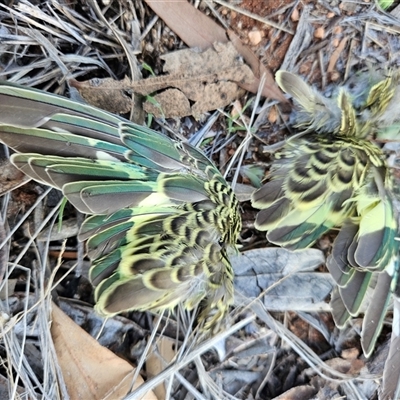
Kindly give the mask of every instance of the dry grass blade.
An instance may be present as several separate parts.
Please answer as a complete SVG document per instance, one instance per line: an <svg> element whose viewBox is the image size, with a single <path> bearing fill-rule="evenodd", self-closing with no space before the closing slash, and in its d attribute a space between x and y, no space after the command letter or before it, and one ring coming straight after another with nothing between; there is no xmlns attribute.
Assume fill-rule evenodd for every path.
<svg viewBox="0 0 400 400"><path fill-rule="evenodd" d="M210 339L204 341L189 351L177 361L166 368L162 373L146 382L132 393L124 398L124 400L133 400L141 397L148 391L170 377L186 365L193 361L218 343L225 338L230 336L231 334L249 324L255 317L249 317L234 325L222 333L222 332Z"/></svg>
<svg viewBox="0 0 400 400"><path fill-rule="evenodd" d="M189 47L195 47L203 49L210 47L213 43L217 42L226 43L226 38L224 30L217 24L194 7L188 2L184 1L179 3L173 0L163 1L146 0L146 2L166 23L170 28L174 30Z"/></svg>
<svg viewBox="0 0 400 400"><path fill-rule="evenodd" d="M56 81L63 82L63 77L75 78L86 73L92 69L103 68L109 75L115 76L107 63L112 59L120 59L125 51L130 54L134 51L124 42L125 47L121 48L113 32L101 29L102 24L91 17L97 13L88 12L85 17L55 0L38 7L25 0L15 8L10 7L0 4L0 9L4 10L4 16L10 15L18 24L18 34L15 30L15 25L9 17L2 20L2 28L6 38L3 43L7 50L5 54L9 54L7 67L2 70L0 77L9 77L13 81L31 85L45 84L49 86L53 85ZM21 56L31 53L31 57L28 64L16 62ZM66 51L70 46L75 46L75 52ZM124 40L121 36L120 43Z"/></svg>
<svg viewBox="0 0 400 400"><path fill-rule="evenodd" d="M364 380L376 379L378 375L366 375L361 378L349 377L349 376L338 371L322 361L320 357L308 346L282 324L271 316L265 309L265 306L259 301L257 300L252 302L249 306L254 313L261 319L289 345L296 352L301 355L302 359L306 361L310 367L314 369L317 373L325 379L330 380L341 379L345 382L350 382L357 379Z"/></svg>
<svg viewBox="0 0 400 400"><path fill-rule="evenodd" d="M286 141L284 125L290 125L286 111L270 100L262 104L261 97L275 98L284 103L286 98L274 85L274 76L263 71L283 69L300 74L330 95L338 84L364 65L385 66L399 65L400 43L400 21L365 2L304 2L288 0L273 2L244 1L237 7L226 1L177 1L87 0L78 2L51 0L44 2L22 0L2 2L0 6L0 78L65 95L72 80L112 79L121 83L125 77L136 82L141 74L148 76L150 68L159 79L167 54L184 47L182 40L190 46L208 47L215 42L234 42L256 78L243 89L238 100L211 116L202 114L180 120L155 121L168 132L179 131L178 138L199 144L246 201L252 187L267 177L271 159L264 151L273 154ZM125 398L132 399L145 394L150 387L163 384L161 397L210 399L263 398L287 398L294 393L316 398L345 396L356 399L373 398L381 373L373 357L367 364L358 353L358 319L340 335L329 318L327 296L332 280L320 271L298 271L302 261L292 258L284 260L288 269L279 270L283 256L275 256L272 249L254 250L266 246L265 237L257 234L254 228L255 212L248 203L242 203L244 227L240 240L241 249L250 249L259 256L242 255L235 265L238 285L245 293L245 298L236 295L237 302L226 323L241 321L214 338L206 340L194 327L195 312L160 317L158 326L150 314L130 314L109 319L97 340L139 367L136 374L148 372L149 363L157 364L157 375ZM93 312L90 286L86 277L89 261L85 262L82 270L71 272L77 261L54 266L54 254L60 254L60 244L49 250L48 237L37 236L46 223L51 224L55 214L40 211L42 201L48 193L41 193L37 200L22 207L13 197L7 213L7 196L3 201L0 230L0 258L7 267L1 287L2 305L0 344L4 379L9 399L65 399L71 383L64 384L65 365L58 365L56 352L60 350L80 350L79 344L55 344L49 330L52 295L66 295L58 304L95 337L103 320ZM398 392L397 372L389 368L396 359L396 348L392 347L385 372L383 398ZM175 358L165 356L161 345L165 336L176 348ZM68 239L69 255L82 258L83 244L77 249L74 239ZM330 233L316 244L328 254L334 233ZM240 321L243 309L258 318L250 324L251 317ZM133 102L128 101L112 111L126 111ZM118 88L124 96L132 94L129 87ZM57 321L59 332L71 324ZM175 104L176 91L166 101ZM208 84L214 80L216 69L210 75ZM154 123L154 115L149 115L148 124ZM208 119L205 130L197 130ZM217 78L228 80L225 72ZM109 384L118 387L118 378ZM86 301L77 305L75 298ZM113 96L105 95L114 104ZM390 324L383 328L386 335ZM108 371L100 368L99 375ZM259 42L252 41L258 35Z"/></svg>
<svg viewBox="0 0 400 400"><path fill-rule="evenodd" d="M13 384L10 388L9 398L13 400L17 396L16 391L19 384L24 386L30 398L36 398L38 393L56 399L66 398L67 394L58 366L50 333L48 328L50 316L51 299L49 287L47 286L48 278L46 265L39 261L46 258L46 246L38 246L37 251L38 266L32 275L30 270L19 266L18 263L26 253L40 231L47 222L53 218L58 209L57 207L43 220L43 215L38 211L43 203L36 203L34 210L36 214L37 230L32 233L32 237L8 271L8 275L19 269L26 271L28 284L23 295L25 299L23 309L17 311L13 303L13 294L9 293L7 298L3 302L3 309L9 315L15 315L2 325L1 336L8 356L6 365L9 372L9 377L14 379ZM31 284L37 287L36 297L32 297L28 291ZM32 355L36 360L32 365ZM39 354L43 356L36 359ZM42 376L40 370L45 372ZM27 340L28 336L32 339ZM39 348L40 352L36 353Z"/></svg>
<svg viewBox="0 0 400 400"><path fill-rule="evenodd" d="M242 14L246 16L261 22L265 24L293 35L294 34L293 30L286 28L285 26L279 25L265 18L263 18L256 14L247 11L241 8L235 6L225 1L221 0L213 0L214 2L224 6L233 10L238 13Z"/></svg>

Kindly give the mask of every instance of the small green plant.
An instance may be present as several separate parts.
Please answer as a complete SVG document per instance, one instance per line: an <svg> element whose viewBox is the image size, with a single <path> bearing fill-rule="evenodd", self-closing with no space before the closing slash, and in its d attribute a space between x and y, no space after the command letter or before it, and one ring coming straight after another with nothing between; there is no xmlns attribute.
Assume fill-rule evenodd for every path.
<svg viewBox="0 0 400 400"><path fill-rule="evenodd" d="M142 63L141 65L143 69L149 72L152 76L156 76L151 66L146 63Z"/></svg>
<svg viewBox="0 0 400 400"><path fill-rule="evenodd" d="M160 112L162 116L162 118L165 118L165 114L164 113L161 105L153 96L149 95L145 96L147 102L148 102L157 108ZM148 118L148 123L150 122L150 124L153 117L152 113L151 115L151 119L149 120ZM150 126L149 123L148 126ZM150 115L149 113L148 115Z"/></svg>
<svg viewBox="0 0 400 400"><path fill-rule="evenodd" d="M233 116L231 116L227 117L227 125L228 135L232 134L230 133L235 133L239 131L246 131L249 129L244 126L238 122L238 120L243 114L253 101L253 98L247 101L247 102L242 109Z"/></svg>
<svg viewBox="0 0 400 400"><path fill-rule="evenodd" d="M383 10L387 10L394 2L394 0L377 0L378 4Z"/></svg>

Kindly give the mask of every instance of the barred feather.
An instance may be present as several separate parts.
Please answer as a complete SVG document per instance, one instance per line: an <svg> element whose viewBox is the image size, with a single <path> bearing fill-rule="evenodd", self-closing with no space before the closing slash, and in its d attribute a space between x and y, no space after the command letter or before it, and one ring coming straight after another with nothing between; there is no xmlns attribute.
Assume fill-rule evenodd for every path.
<svg viewBox="0 0 400 400"><path fill-rule="evenodd" d="M341 327L353 316L364 310L365 315L361 342L366 357L371 354L381 329L392 291L397 282L398 260L398 215L393 205L392 190L393 183L382 150L368 139L379 134L381 118L397 97L396 77L390 76L370 85L369 92L361 103L361 99L342 87L336 99L326 99L308 86L299 77L284 71L278 71L276 80L282 89L293 96L298 109L294 115L294 124L305 131L303 135L289 139L276 158L271 168L269 181L252 195L252 206L261 210L258 214L255 225L258 229L267 231L268 241L293 250L309 247L323 234L335 227L341 227L326 265L339 286L332 296L332 312L337 325ZM375 288L372 300L368 302L366 294L371 288Z"/></svg>
<svg viewBox="0 0 400 400"><path fill-rule="evenodd" d="M151 310L156 311L174 308L178 303L190 310L201 303L202 310L199 319L205 330L217 330L233 301L233 273L229 258L230 250L234 251L241 224L237 201L231 189L211 161L199 150L186 143L177 142L159 133L93 107L40 91L7 83L0 83L0 140L17 152L10 157L12 162L32 179L59 189L78 210L89 215L81 228L79 239L87 241L88 253L92 260L90 277L95 286L96 309L100 314L111 315L130 310Z"/></svg>

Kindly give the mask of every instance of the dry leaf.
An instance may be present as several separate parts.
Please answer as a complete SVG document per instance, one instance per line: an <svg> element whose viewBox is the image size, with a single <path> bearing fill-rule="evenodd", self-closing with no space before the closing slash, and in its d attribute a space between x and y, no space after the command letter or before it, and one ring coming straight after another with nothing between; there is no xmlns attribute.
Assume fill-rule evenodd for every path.
<svg viewBox="0 0 400 400"><path fill-rule="evenodd" d="M210 18L205 15L186 1L166 0L161 1L157 0L144 0L153 10L189 47L197 47L204 50L211 46L215 42L227 42L225 30L216 23Z"/></svg>
<svg viewBox="0 0 400 400"><path fill-rule="evenodd" d="M144 102L143 109L148 113L154 114L157 118L167 116L167 115L176 117L180 118L191 114L191 110L190 103L188 99L180 90L176 89L168 89L154 96L153 97L154 102L148 101Z"/></svg>
<svg viewBox="0 0 400 400"><path fill-rule="evenodd" d="M157 117L163 116L170 117L180 117L192 114L198 116L204 112L224 107L243 94L243 90L238 87L238 82L251 84L253 80L253 75L249 67L243 63L238 54L231 43L224 44L216 43L213 47L201 53L190 49L181 50L160 57L165 61L164 70L168 75L150 78L133 83L131 87L136 93L147 95L166 88L174 87L178 89L190 100L194 103L190 110L186 109L189 101L185 102L181 99L178 101L184 105L179 109L177 104L173 105L176 92L163 97L159 96L154 99L159 103L159 107L152 104L144 103L147 110L152 109Z"/></svg>
<svg viewBox="0 0 400 400"><path fill-rule="evenodd" d="M102 346L93 338L70 319L63 311L53 304L52 309L52 321L51 332L60 367L62 371L65 383L71 400L86 399L84 400L119 399L126 395L131 387L132 379L135 369L127 362L118 357L109 350ZM146 400L156 400L155 395L151 392L145 396ZM140 377L136 380L133 390L143 382Z"/></svg>
<svg viewBox="0 0 400 400"><path fill-rule="evenodd" d="M325 300L336 284L329 273L311 272L326 261L322 251L315 249L309 249L293 252L280 248L265 248L247 251L231 259L232 264L235 271L235 289L247 298L255 298L265 291L263 301L268 310L281 311L330 311L330 307Z"/></svg>
<svg viewBox="0 0 400 400"><path fill-rule="evenodd" d="M149 379L155 376L164 370L167 364L175 357L176 353L176 341L162 335L157 341L157 349L160 354L155 354L154 352L150 353L147 359L146 366L147 375ZM162 400L166 398L166 392L164 382L153 389L154 392L158 399L158 400Z"/></svg>
<svg viewBox="0 0 400 400"><path fill-rule="evenodd" d="M217 369L210 374L213 379L220 384L222 383L223 388L230 393L237 394L235 395L241 394L241 390L245 387L249 387L257 382L260 382L263 378L263 371L262 367L260 368L254 368L254 371L249 368L249 370L229 369L227 368L222 371ZM241 397L232 397L235 399L239 399ZM226 400L229 397L225 397ZM251 399L253 397L247 397Z"/></svg>
<svg viewBox="0 0 400 400"><path fill-rule="evenodd" d="M279 396L274 398L273 400L310 400L315 399L315 394L317 393L317 389L309 385L304 385L300 386L294 387Z"/></svg>
<svg viewBox="0 0 400 400"><path fill-rule="evenodd" d="M210 47L216 42L225 43L231 40L239 54L243 57L250 66L253 73L252 83L239 84L246 90L257 93L261 78L265 73L265 82L262 90L262 94L270 98L278 100L284 103L288 103L282 92L276 84L273 76L249 47L244 45L236 35L231 31L226 31L210 18L206 16L186 1L166 0L162 1L156 0L146 0L146 2L183 41L190 47L197 47L204 50Z"/></svg>
<svg viewBox="0 0 400 400"><path fill-rule="evenodd" d="M234 191L236 196L240 203L241 202L247 201L251 199L251 196L254 191L254 187L246 184L236 183L234 187Z"/></svg>
<svg viewBox="0 0 400 400"><path fill-rule="evenodd" d="M76 218L71 218L62 221L62 225L61 230L59 224L53 224L41 230L37 237L38 242L43 242L61 240L72 237L77 236L79 232L78 222Z"/></svg>
<svg viewBox="0 0 400 400"><path fill-rule="evenodd" d="M137 81L130 85L127 78L120 82L109 79L102 80L98 79L80 83L70 79L70 85L78 89L81 95L88 103L115 113L126 113L130 111L133 102L122 91L131 88L136 92L145 95L170 87L179 89L187 98L175 91L155 95L143 105L144 109L158 117L181 117L189 115L198 116L205 112L224 107L243 95L241 88L257 94L261 79L266 78L261 91L262 95L288 103L283 94L276 84L273 76L249 47L245 46L231 30L227 32L232 42L229 42L225 31L209 18L186 2L167 1L163 2L146 0L150 7L190 46L206 50L202 53L197 53L192 50L183 50L160 57L166 61L164 69L169 75ZM239 54L246 60L251 69L240 60ZM139 112L136 112L133 120L140 121ZM189 100L195 103L189 112Z"/></svg>
<svg viewBox="0 0 400 400"><path fill-rule="evenodd" d="M132 101L123 91L130 87L131 82L129 78L125 77L123 81L117 81L111 78L100 79L96 78L85 81L79 82L74 79L68 81L69 85L77 89L82 98L89 104L116 114L125 114L131 111Z"/></svg>
<svg viewBox="0 0 400 400"><path fill-rule="evenodd" d="M337 357L325 361L325 363L337 371L344 374L354 375L355 376L359 374L361 370L365 365L365 361L358 359L351 360L347 360L342 358Z"/></svg>
<svg viewBox="0 0 400 400"><path fill-rule="evenodd" d="M334 69L339 58L344 49L349 38L348 37L344 37L339 44L337 48L332 54L331 58L328 65L327 72L330 73L334 72Z"/></svg>

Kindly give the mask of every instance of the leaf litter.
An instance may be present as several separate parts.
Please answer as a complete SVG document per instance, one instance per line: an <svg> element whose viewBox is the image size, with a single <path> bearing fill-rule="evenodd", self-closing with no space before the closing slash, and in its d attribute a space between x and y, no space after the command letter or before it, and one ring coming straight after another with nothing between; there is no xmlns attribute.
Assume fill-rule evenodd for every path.
<svg viewBox="0 0 400 400"><path fill-rule="evenodd" d="M110 319L99 336L99 342L123 355L131 364L147 364L141 357L147 343L164 336L172 338L176 344L176 357L168 368L161 361L150 362L163 369L157 382L150 378L148 387L172 377L160 396L179 398L301 398L369 398L376 393L389 342L383 341L370 361L362 360L357 343L357 320L341 333L333 328L326 312L325 294L329 292L330 278L318 268L323 260L323 252L314 253L314 263L307 264L312 258L308 252L289 255L271 248L242 253L237 262L237 308L232 313L232 323L238 318L239 323L210 342L200 343L175 333L179 322L190 335L191 320L183 315L176 321L173 315L162 317L158 326L151 316L134 313L130 318L118 317ZM244 0L238 9L210 8L231 30L228 34L210 17L204 16L209 9L203 3L198 10L188 3L166 23L189 45L209 25L217 26L207 41L209 50L201 45L202 51L184 50L188 59L204 54L230 39L253 73L252 91L271 95L263 104L253 99L251 116L243 114L237 122L247 129L243 135L237 130L227 141L215 126L211 131L211 142L203 148L216 161L229 160L233 169L254 163L269 162L263 151L281 135L275 126L284 123L285 113L276 107L273 99L283 100L281 93L275 91L272 73L261 86L264 65L277 65L310 77L311 82L322 82L323 89L350 72L350 67L365 59L381 62L390 59L389 48L396 54L399 22L365 4L328 2L323 4L300 5L296 2L284 2L274 9L261 9L250 0ZM174 12L173 2L114 2L101 8L96 2L88 1L76 8L54 0L38 5L25 0L1 6L1 78L65 94L67 84L77 78L94 79L91 84L108 85L104 98L114 92L116 107L111 111L136 113L137 95L130 99L132 88L124 80L127 75L134 77L132 85L159 80L163 66L182 44L148 8L147 3L163 18L168 7ZM40 232L45 212L22 209L21 203L14 202L12 217L3 212L2 218L12 226L3 225L3 249L10 245L9 265L5 275L13 285L3 284L2 354L3 364L1 389L9 393L9 398L67 398L69 362L61 362L56 356L57 352L81 355L85 335L79 331L59 343L52 337L49 326L52 296L76 322L97 337L103 321L92 312L90 289L76 290L90 287L85 276L74 276L74 268L59 266L66 245L59 245L58 258L48 257L45 242L38 241L31 245ZM187 99L189 114L201 119L192 109L194 101L181 88L194 92L179 73L183 67L180 63L171 75L179 80L177 87L167 82L172 71L160 78L163 83L157 90L179 90ZM158 78L141 79L135 56L141 52L158 60L154 65ZM249 222L242 235L243 249L260 245ZM261 43L251 48L245 37L254 27L261 32ZM276 27L247 21L255 12L274 20ZM198 123L185 117L184 124L171 125L190 137L190 124L196 131ZM133 369L110 355L110 363L117 363L117 376ZM80 378L95 382L98 366ZM73 326L61 317L52 318L61 328ZM27 218L33 221L35 228L17 229ZM160 359L171 360L171 345L165 355L160 344ZM58 203L51 194L43 205L44 209ZM240 326L240 312L251 316L244 326ZM233 179L233 171L222 162L219 168L226 168L228 179ZM85 367L92 362L81 357L77 366ZM268 52L268 48L277 49L285 43L283 53ZM186 32L179 31L182 20L189 23ZM229 83L237 82L236 70L231 72ZM204 26L195 22L199 12L203 16ZM148 364L140 370L145 376L152 367ZM319 39L313 33L321 27L324 33ZM217 84L230 76L222 74L217 77ZM240 8L254 10L242 17ZM109 365L101 363L101 372L108 371ZM266 49L265 58L260 62L262 46ZM137 47L143 38L148 47ZM258 127L257 136L251 131L250 127ZM94 342L93 353L101 352ZM172 129L161 120L164 130ZM104 106L102 98L93 100ZM273 61L274 54L284 56ZM38 362L38 354L46 355ZM235 61L242 62L235 52ZM180 105L174 112L183 112ZM319 248L326 249L322 240ZM205 87L216 82L209 80Z"/></svg>

